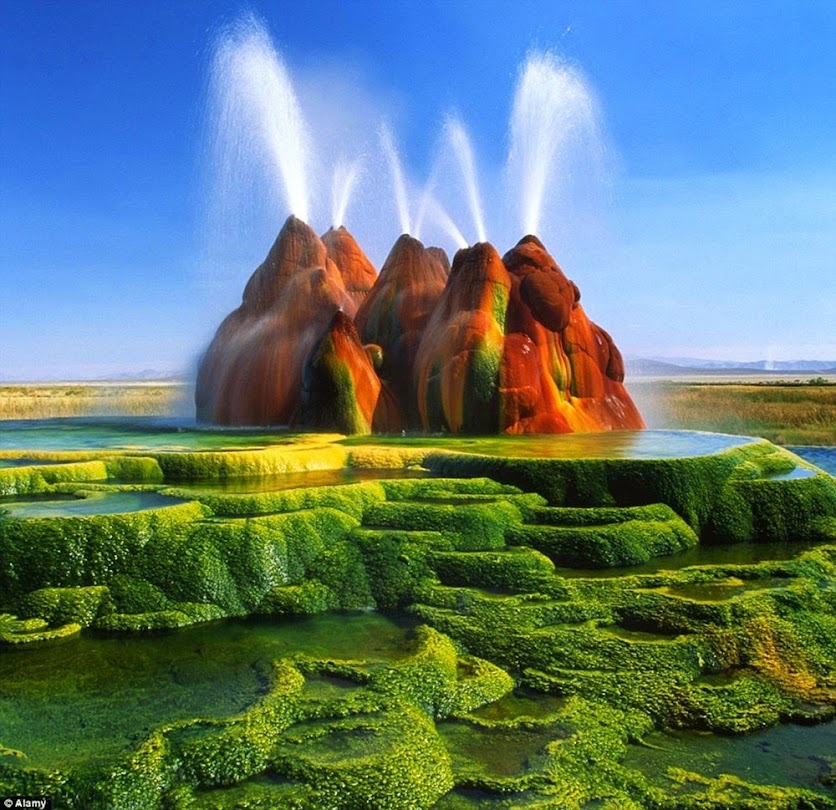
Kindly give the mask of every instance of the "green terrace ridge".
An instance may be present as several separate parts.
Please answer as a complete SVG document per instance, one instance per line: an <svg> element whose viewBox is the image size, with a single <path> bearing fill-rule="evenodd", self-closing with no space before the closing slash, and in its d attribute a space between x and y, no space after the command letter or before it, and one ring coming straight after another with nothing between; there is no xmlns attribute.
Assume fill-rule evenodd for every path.
<svg viewBox="0 0 836 810"><path fill-rule="evenodd" d="M654 457L523 455L501 439L353 439L323 434L231 446L173 448L4 449L0 483L0 794L52 796L54 807L78 809L387 808L824 808L834 806L836 682L836 479L764 440L696 439L711 452ZM805 766L746 772L737 746L773 732ZM321 484L323 472L363 470L362 480Z"/></svg>

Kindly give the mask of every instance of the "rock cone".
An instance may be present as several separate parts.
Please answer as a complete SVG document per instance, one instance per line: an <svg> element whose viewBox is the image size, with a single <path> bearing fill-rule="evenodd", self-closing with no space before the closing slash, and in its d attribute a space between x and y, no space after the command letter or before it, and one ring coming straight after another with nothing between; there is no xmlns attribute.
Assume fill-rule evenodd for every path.
<svg viewBox="0 0 836 810"><path fill-rule="evenodd" d="M418 430L463 433L548 433L642 428L643 422L624 386L622 357L608 333L589 320L580 304L580 293L537 238L527 235L501 259L491 244L481 243L457 252L451 269L445 253L404 234L395 243L379 275L346 228L332 228L320 239L306 224L290 216L265 259L247 283L241 306L224 319L200 364L195 398L199 420L228 425L294 425L304 429L358 433Z"/></svg>
<svg viewBox="0 0 836 810"><path fill-rule="evenodd" d="M329 326L335 312L341 309L353 316L356 307L334 262L328 259L325 245L305 223L292 216L287 220L266 259L253 274L246 286L241 306L222 323L200 364L196 393L198 420L227 425L282 425L290 422L298 406L302 387L302 370L309 353Z"/></svg>
<svg viewBox="0 0 836 810"><path fill-rule="evenodd" d="M374 287L359 309L355 320L359 334L364 342L379 345L382 350L382 360L378 372L390 395L394 405L383 429L396 430L409 428L417 423L412 369L419 344L447 280L448 268L445 255L436 249L426 249L419 240L405 234L398 238L384 263Z"/></svg>

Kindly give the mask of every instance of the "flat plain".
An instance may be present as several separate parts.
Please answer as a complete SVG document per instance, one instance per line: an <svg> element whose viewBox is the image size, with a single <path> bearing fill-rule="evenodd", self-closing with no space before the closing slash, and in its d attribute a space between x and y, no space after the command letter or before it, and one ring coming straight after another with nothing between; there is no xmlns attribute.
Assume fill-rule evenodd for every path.
<svg viewBox="0 0 836 810"><path fill-rule="evenodd" d="M748 382L638 380L629 383L629 389L650 428L697 430L763 437L780 445L836 445L836 381L824 378L824 382L759 380ZM177 381L115 382L61 382L0 385L0 420L15 420L94 416L187 416L193 413L191 403L193 386L189 383Z"/></svg>

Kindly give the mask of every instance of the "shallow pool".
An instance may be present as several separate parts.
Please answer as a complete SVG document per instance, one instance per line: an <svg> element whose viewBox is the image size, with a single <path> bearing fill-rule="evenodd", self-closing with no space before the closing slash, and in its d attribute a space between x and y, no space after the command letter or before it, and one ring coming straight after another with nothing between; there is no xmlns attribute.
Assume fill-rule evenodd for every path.
<svg viewBox="0 0 836 810"><path fill-rule="evenodd" d="M3 421L0 425L0 449L53 451L109 449L152 450L204 450L239 449L291 443L299 440L299 435L280 430L215 428L199 426L193 420L180 418L138 417L93 417L87 418L62 418L38 420Z"/></svg>
<svg viewBox="0 0 836 810"><path fill-rule="evenodd" d="M358 438L347 441L352 445L428 446L439 449L488 455L534 458L671 458L710 455L760 440L750 437L690 431L643 430L639 431L611 431L607 432L541 435L472 437L431 437L415 436L400 438Z"/></svg>
<svg viewBox="0 0 836 810"><path fill-rule="evenodd" d="M111 491L90 491L85 498L66 494L54 494L33 497L0 499L0 508L7 510L10 516L18 518L48 518L91 515L121 514L162 508L184 503L183 499L167 497L154 492Z"/></svg>
<svg viewBox="0 0 836 810"><path fill-rule="evenodd" d="M95 763L133 748L155 728L178 719L224 717L238 714L266 691L272 661L296 652L316 657L386 660L401 658L409 652L409 634L415 622L366 613L334 614L286 621L226 621L200 625L156 635L131 636L127 638L86 635L35 649L4 651L0 656L0 745L26 754L19 764L58 767Z"/></svg>
<svg viewBox="0 0 836 810"><path fill-rule="evenodd" d="M836 476L836 447L814 446L789 446L787 449L809 462L828 472L832 475Z"/></svg>
<svg viewBox="0 0 836 810"><path fill-rule="evenodd" d="M729 773L756 784L804 788L828 795L836 795L833 785L823 784L831 773L833 753L836 749L836 721L816 726L782 725L767 730L734 737L721 736L706 732L686 731L670 731L651 734L645 740L646 745L630 745L625 760L625 766L642 771L653 783L669 787L673 784L664 776L668 767L681 768L711 777Z"/></svg>

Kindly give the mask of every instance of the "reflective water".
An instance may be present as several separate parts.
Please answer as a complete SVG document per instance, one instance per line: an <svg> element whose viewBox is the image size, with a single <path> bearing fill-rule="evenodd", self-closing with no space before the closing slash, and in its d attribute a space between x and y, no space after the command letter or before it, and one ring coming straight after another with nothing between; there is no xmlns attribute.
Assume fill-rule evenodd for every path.
<svg viewBox="0 0 836 810"><path fill-rule="evenodd" d="M741 595L747 592L787 586L793 580L786 578L770 578L751 580L742 580L735 578L731 578L702 583L691 583L662 588L659 592L673 596L697 602L714 602L727 600Z"/></svg>
<svg viewBox="0 0 836 810"><path fill-rule="evenodd" d="M566 737L566 731L558 726L528 729L524 728L483 728L462 722L451 721L438 724L438 730L444 740L453 761L454 769L468 770L473 768L482 769L492 776L511 776L535 769L543 763L546 745L553 740Z"/></svg>
<svg viewBox="0 0 836 810"><path fill-rule="evenodd" d="M183 485L190 490L215 492L229 494L240 494L266 492L298 488L337 485L386 479L422 478L432 475L430 471L422 469L372 469L347 467L333 470L316 470L275 475L241 478L222 479L190 480Z"/></svg>
<svg viewBox="0 0 836 810"><path fill-rule="evenodd" d="M26 759L5 761L53 767L88 763L110 757L136 745L155 728L178 719L221 717L238 714L266 691L272 661L296 652L316 657L386 660L400 658L409 652L409 632L414 622L392 619L373 613L327 615L287 621L228 621L199 625L161 634L113 638L85 635L35 649L0 653L0 745L25 753Z"/></svg>
<svg viewBox="0 0 836 810"><path fill-rule="evenodd" d="M809 462L828 472L832 475L836 476L836 447L812 446L789 446L787 449Z"/></svg>
<svg viewBox="0 0 836 810"><path fill-rule="evenodd" d="M161 508L183 503L183 499L167 497L154 492L89 492L87 497L81 498L65 494L31 497L24 499L11 498L0 499L0 508L6 509L13 518L43 518L92 515L120 514Z"/></svg>
<svg viewBox="0 0 836 810"><path fill-rule="evenodd" d="M226 429L222 430L199 428L193 420L180 418L136 417L98 417L94 418L67 418L36 420L2 421L0 433L0 449L41 450L84 450L108 448L118 449L187 450L220 450L228 447L238 449L289 443L300 440L298 435L279 430Z"/></svg>
<svg viewBox="0 0 836 810"><path fill-rule="evenodd" d="M827 785L823 783L833 776L833 754L836 749L836 721L816 726L782 725L763 731L736 737L728 737L693 731L672 731L651 734L645 740L646 746L630 745L624 762L627 767L640 770L653 782L669 788L673 784L664 776L667 767L677 767L714 777L724 774L732 774L755 784L789 786L808 789L831 796L836 796L833 784Z"/></svg>
<svg viewBox="0 0 836 810"><path fill-rule="evenodd" d="M714 454L759 440L748 437L688 431L643 430L639 431L615 431L592 433L512 436L469 437L428 437L424 436L363 438L349 440L346 444L359 445L367 444L425 446L461 452L519 457L567 459L582 458L668 458L689 457Z"/></svg>
<svg viewBox="0 0 836 810"><path fill-rule="evenodd" d="M472 716L485 720L498 721L506 721L521 717L539 719L555 713L565 704L565 698L524 689L518 688L495 702L487 704L471 712Z"/></svg>

